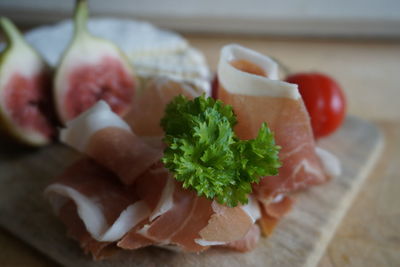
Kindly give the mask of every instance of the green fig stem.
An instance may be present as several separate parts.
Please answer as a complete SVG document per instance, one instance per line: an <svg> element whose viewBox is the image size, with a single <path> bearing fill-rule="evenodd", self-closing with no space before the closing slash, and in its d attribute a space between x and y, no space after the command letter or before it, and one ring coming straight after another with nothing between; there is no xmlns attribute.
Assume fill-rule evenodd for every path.
<svg viewBox="0 0 400 267"><path fill-rule="evenodd" d="M25 41L21 34L17 28L11 21L11 20L5 17L1 17L0 20L0 24L1 28L5 34L6 40L8 45L10 46L14 44L21 43L25 43Z"/></svg>
<svg viewBox="0 0 400 267"><path fill-rule="evenodd" d="M87 30L88 10L88 5L87 0L77 0L76 2L74 14L74 24L75 36L89 32Z"/></svg>

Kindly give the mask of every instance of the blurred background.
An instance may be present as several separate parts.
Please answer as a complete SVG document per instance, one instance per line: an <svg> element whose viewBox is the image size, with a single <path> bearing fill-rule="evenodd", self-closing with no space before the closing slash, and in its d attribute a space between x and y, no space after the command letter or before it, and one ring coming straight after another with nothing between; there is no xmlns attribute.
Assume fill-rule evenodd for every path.
<svg viewBox="0 0 400 267"><path fill-rule="evenodd" d="M90 2L92 14L124 17L147 20L161 26L185 32L220 33L235 33L292 36L324 36L357 37L375 37L400 38L400 0L337 0L333 1L325 0L299 0L283 1L261 0L201 0L169 0L165 1L153 0L95 0ZM9 17L21 25L35 25L57 21L61 19L70 17L75 1L34 0L0 0L0 6L1 14Z"/></svg>

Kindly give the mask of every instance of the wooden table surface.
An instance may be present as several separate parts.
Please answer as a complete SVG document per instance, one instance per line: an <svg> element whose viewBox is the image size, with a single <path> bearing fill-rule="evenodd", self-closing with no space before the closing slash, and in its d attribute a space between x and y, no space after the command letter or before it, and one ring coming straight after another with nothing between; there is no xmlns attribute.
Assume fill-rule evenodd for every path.
<svg viewBox="0 0 400 267"><path fill-rule="evenodd" d="M400 103L400 41L340 40L280 39L275 38L234 36L186 35L190 43L204 52L211 68L215 70L221 45L234 42L241 44L277 58L293 71L318 71L328 73L339 81L346 93L348 101L348 113L374 121L379 125L385 136L385 147L382 157L370 175L335 235L319 264L321 267L342 266L400 266ZM53 262L4 230L0 228L0 266L57 266Z"/></svg>

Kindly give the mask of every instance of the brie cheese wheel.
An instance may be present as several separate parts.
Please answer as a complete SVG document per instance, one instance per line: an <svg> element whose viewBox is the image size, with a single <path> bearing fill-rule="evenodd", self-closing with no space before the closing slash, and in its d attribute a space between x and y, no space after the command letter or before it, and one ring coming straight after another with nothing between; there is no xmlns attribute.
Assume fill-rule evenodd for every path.
<svg viewBox="0 0 400 267"><path fill-rule="evenodd" d="M210 83L211 75L203 54L189 45L187 41L181 36L174 32L160 29L149 23L145 22L126 19L100 18L95 19L91 19L88 24L89 31L94 35L111 41L121 48L130 59L139 78L150 78L156 76L165 76L176 81L190 83L209 94L210 90ZM72 36L73 26L71 20L67 20L51 26L45 26L34 29L26 33L25 38L33 47L37 49L51 66L57 65Z"/></svg>

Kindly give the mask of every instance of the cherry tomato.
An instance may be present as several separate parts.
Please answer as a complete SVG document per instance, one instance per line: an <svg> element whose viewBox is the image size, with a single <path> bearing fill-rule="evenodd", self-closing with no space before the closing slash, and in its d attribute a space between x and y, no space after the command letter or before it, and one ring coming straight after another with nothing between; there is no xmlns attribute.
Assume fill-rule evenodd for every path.
<svg viewBox="0 0 400 267"><path fill-rule="evenodd" d="M346 104L344 93L338 83L329 76L319 73L299 73L297 74L291 75L286 78L286 82L298 84L300 93L311 118L311 123L315 138L323 137L329 135L339 128L343 121L345 116Z"/></svg>

